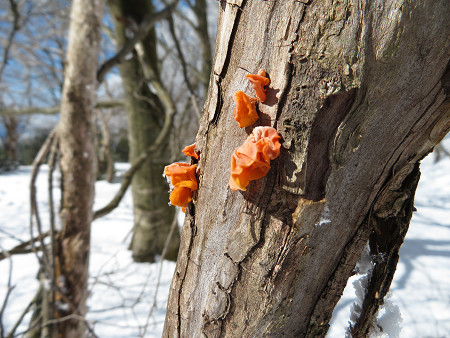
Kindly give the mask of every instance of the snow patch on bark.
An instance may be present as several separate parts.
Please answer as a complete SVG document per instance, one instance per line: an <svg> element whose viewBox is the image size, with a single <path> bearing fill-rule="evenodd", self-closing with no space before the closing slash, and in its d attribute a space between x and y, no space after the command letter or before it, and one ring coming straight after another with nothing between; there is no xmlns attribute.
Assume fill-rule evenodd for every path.
<svg viewBox="0 0 450 338"><path fill-rule="evenodd" d="M390 298L390 295L388 295L385 300L384 305L380 307L378 311L376 320L372 329L369 333L369 338L385 337L394 338L399 338L402 327L401 324L403 321L400 311L399 306L394 303Z"/></svg>
<svg viewBox="0 0 450 338"><path fill-rule="evenodd" d="M323 225L331 223L330 215L330 211L328 205L329 204L325 204L325 206L321 215L319 222L318 222L314 225L317 227L323 226Z"/></svg>
<svg viewBox="0 0 450 338"><path fill-rule="evenodd" d="M379 309L375 317L373 325L368 337L373 338L381 337L396 338L400 337L402 318L399 307L390 298L390 293L385 298L384 304ZM347 337L351 337L349 328L356 323L361 314L364 300L366 295L370 277L374 266L370 251L369 245L367 244L364 249L360 259L357 264L355 270L357 274L362 275L362 277L352 283L355 289L356 299L351 308L350 319L350 326L347 330Z"/></svg>

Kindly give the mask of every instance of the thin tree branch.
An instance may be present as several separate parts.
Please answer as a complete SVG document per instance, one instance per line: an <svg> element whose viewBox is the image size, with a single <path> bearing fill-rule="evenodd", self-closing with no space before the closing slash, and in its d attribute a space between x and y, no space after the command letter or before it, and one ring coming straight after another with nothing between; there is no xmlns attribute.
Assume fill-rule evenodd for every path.
<svg viewBox="0 0 450 338"><path fill-rule="evenodd" d="M36 197L36 188L35 183L39 170L40 166L44 161L51 148L52 143L55 136L57 128L54 128L48 136L46 140L37 155L32 164L33 169L31 174L30 185L30 204L31 208L30 221L30 234L32 239L34 238L33 233L33 218L35 220L39 235L38 237L40 241L41 246L43 253L43 259L44 267L45 271L47 271L49 260L48 254L45 248L44 238L43 235ZM32 242L32 247L34 247L34 242ZM38 260L42 263L38 256Z"/></svg>
<svg viewBox="0 0 450 338"><path fill-rule="evenodd" d="M5 68L8 62L10 48L11 48L15 35L20 28L20 24L19 22L20 18L20 14L17 7L17 3L13 0L9 0L11 12L12 12L13 20L13 26L8 38L8 41L6 45L3 49L3 58L2 62L0 66L0 83Z"/></svg>
<svg viewBox="0 0 450 338"><path fill-rule="evenodd" d="M162 274L163 263L174 232L177 225L177 217L178 211L176 211L171 225L170 231L167 238L161 255L159 271L157 281L155 288L154 296L153 301L148 314L144 328L144 331L142 337L145 337L148 325L154 309L156 306L157 296L159 288L161 278Z"/></svg>
<svg viewBox="0 0 450 338"><path fill-rule="evenodd" d="M195 23L194 21L193 21L186 15L181 11L179 9L175 9L175 13L179 16L190 25L193 29L197 29L198 28ZM168 1L164 0L160 1L166 5L168 4ZM188 7L189 6L192 10L192 4L189 3Z"/></svg>
<svg viewBox="0 0 450 338"><path fill-rule="evenodd" d="M0 310L0 337L3 338L5 337L4 333L3 320L3 315L7 305L9 297L14 287L11 282L12 278L12 260L10 256L8 256L8 257L10 261L9 267L9 271L7 287L7 291L2 306Z"/></svg>
<svg viewBox="0 0 450 338"><path fill-rule="evenodd" d="M73 313L73 314L68 315L60 318L49 320L41 325L36 325L23 332L21 332L16 336L21 336L25 333L33 329L40 328L44 328L48 326L64 322L70 320L74 319L75 320L82 321L85 325L89 333L88 337L91 337L98 338L93 329L89 324L89 323L86 318L78 314ZM11 337L13 336L8 335L7 338Z"/></svg>
<svg viewBox="0 0 450 338"><path fill-rule="evenodd" d="M40 250L40 247L32 247L33 243L40 241L46 237L50 234L49 232L45 232L45 233L27 241L20 244L9 250L5 251L0 251L0 261L8 257L9 256L20 254L26 254L34 252L34 250Z"/></svg>
<svg viewBox="0 0 450 338"><path fill-rule="evenodd" d="M156 22L168 16L177 3L177 1L174 1L164 9L144 19L137 29L136 32L132 38L126 41L126 42L119 52L111 58L104 62L99 68L97 72L97 80L99 84L104 80L107 73L115 66L123 62L128 54L131 53L137 43L143 39L147 34L150 29L156 24Z"/></svg>
<svg viewBox="0 0 450 338"><path fill-rule="evenodd" d="M31 301L24 310L21 315L18 319L15 324L10 331L6 337L7 338L11 338L15 336L14 334L17 329L27 313L29 312L31 308L37 301L42 291L43 286L41 285L40 285L38 290L35 295Z"/></svg>
<svg viewBox="0 0 450 338"><path fill-rule="evenodd" d="M51 320L54 316L55 300L55 288L57 281L55 264L56 250L55 248L56 244L55 214L54 210L53 191L53 174L58 156L59 152L59 139L57 134L53 139L51 146L50 153L48 159L49 170L48 175L48 194L50 230L50 245L49 278L51 282L50 293L50 307L51 311L48 311Z"/></svg>
<svg viewBox="0 0 450 338"><path fill-rule="evenodd" d="M0 116L13 116L24 115L39 114L52 115L60 113L60 105L44 108L35 107L23 108L5 108L0 110ZM94 108L100 109L104 108L108 108L123 107L125 102L122 100L109 100L107 101L101 101L97 102Z"/></svg>
<svg viewBox="0 0 450 338"><path fill-rule="evenodd" d="M196 97L197 96L190 82L187 71L187 64L184 57L178 38L177 38L175 30L173 17L171 13L170 13L167 19L169 24L169 30L173 40L174 40L175 47L177 51L180 63L181 63L183 76L187 87L192 96Z"/></svg>
<svg viewBox="0 0 450 338"><path fill-rule="evenodd" d="M193 96L191 96L192 105L194 109L194 111L199 122L200 122L201 116L201 110L200 110L197 102L195 97Z"/></svg>

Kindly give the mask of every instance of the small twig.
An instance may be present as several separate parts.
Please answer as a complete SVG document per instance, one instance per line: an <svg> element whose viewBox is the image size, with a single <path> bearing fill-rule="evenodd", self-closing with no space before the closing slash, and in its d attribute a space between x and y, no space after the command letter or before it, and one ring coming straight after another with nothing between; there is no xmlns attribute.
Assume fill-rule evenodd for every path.
<svg viewBox="0 0 450 338"><path fill-rule="evenodd" d="M36 197L36 188L35 183L40 166L43 162L50 149L53 138L57 132L55 127L48 136L35 158L32 164L33 168L31 175L30 184L30 228L31 246L36 255L37 260L42 265L43 263L37 252L34 248L35 248L33 229L33 217L35 218L37 225L39 233L38 237L41 244L42 249L44 253L44 260L49 258L45 254L44 246L45 246L42 235L40 220L38 212Z"/></svg>
<svg viewBox="0 0 450 338"><path fill-rule="evenodd" d="M48 173L48 200L49 206L50 236L50 248L49 275L51 283L50 292L50 319L52 319L54 314L55 302L56 269L55 266L56 248L55 250L56 240L55 217L53 195L53 175L57 160L59 148L59 139L57 134L53 140L51 146L50 153L48 159L49 170Z"/></svg>
<svg viewBox="0 0 450 338"><path fill-rule="evenodd" d="M176 14L179 16L190 25L193 29L197 29L198 28L195 22L188 17L185 13L177 9L175 9ZM164 0L162 0L162 3L166 5L168 4L168 1ZM189 6L192 10L192 4L189 3Z"/></svg>
<svg viewBox="0 0 450 338"><path fill-rule="evenodd" d="M45 108L36 107L20 108L4 108L0 109L0 116L17 116L22 115L43 114L50 115L59 114L61 107L61 105ZM124 107L124 100L108 100L106 101L101 101L97 102L94 108L107 108Z"/></svg>
<svg viewBox="0 0 450 338"><path fill-rule="evenodd" d="M26 315L30 310L35 303L36 303L38 298L39 298L39 293L42 292L42 286L41 284L38 290L32 300L27 306L19 318L6 337L9 338L15 337L14 336L14 334L15 332Z"/></svg>
<svg viewBox="0 0 450 338"><path fill-rule="evenodd" d="M2 233L11 238L12 239L13 239L21 243L25 242L20 238L11 233L0 228L0 233Z"/></svg>
<svg viewBox="0 0 450 338"><path fill-rule="evenodd" d="M194 96L191 96L192 106L193 104L194 111L199 122L201 119L201 112L199 108L198 104Z"/></svg>
<svg viewBox="0 0 450 338"><path fill-rule="evenodd" d="M35 183L39 170L40 166L44 161L46 156L49 152L54 138L56 134L56 126L48 136L38 153L32 164L33 169L31 174L30 185L30 203L31 207L30 220L30 234L32 239L34 238L33 231L33 217L34 219L38 230L39 238L43 254L44 269L48 269L49 259L48 254L45 249L45 245L44 240L38 208L36 197L36 187ZM36 253L39 262L42 264L41 260ZM34 247L34 241L30 244Z"/></svg>
<svg viewBox="0 0 450 338"><path fill-rule="evenodd" d="M170 13L167 19L169 24L169 30L173 40L174 40L175 47L177 51L180 63L181 63L183 76L187 87L192 96L196 97L196 94L190 82L187 71L187 64L184 57L179 41L179 40L176 35L174 23L174 21L171 13Z"/></svg>
<svg viewBox="0 0 450 338"><path fill-rule="evenodd" d="M145 337L145 334L147 330L148 325L154 309L156 306L156 301L162 274L163 263L174 232L177 226L177 217L178 211L176 211L173 219L170 231L167 238L161 255L159 271L155 288L154 296L152 305L151 306L149 312L147 316L146 323L144 327L144 331L142 337Z"/></svg>
<svg viewBox="0 0 450 338"><path fill-rule="evenodd" d="M8 63L9 53L11 47L16 33L19 31L20 27L20 14L18 9L17 4L14 0L9 0L11 12L12 12L13 20L13 26L11 31L8 37L8 41L6 45L6 46L3 47L3 58L2 63L0 66L0 82L5 68Z"/></svg>
<svg viewBox="0 0 450 338"><path fill-rule="evenodd" d="M34 252L40 250L40 247L32 247L32 244L36 242L37 241L41 241L41 240L49 235L49 232L46 232L42 234L42 239L40 235L36 237L27 241L23 242L15 247L9 250L5 251L0 251L0 261L10 256L18 254L26 254Z"/></svg>
<svg viewBox="0 0 450 338"><path fill-rule="evenodd" d="M43 324L29 328L27 331L18 333L20 336L29 331L36 328L44 328L50 325L52 325L75 319L75 320L82 321L85 325L88 331L89 331L90 337L98 338L91 326L90 326L88 321L82 316L78 314L72 314L56 319L49 320Z"/></svg>
<svg viewBox="0 0 450 338"><path fill-rule="evenodd" d="M3 320L3 314L8 302L9 297L11 293L14 288L14 286L12 286L12 268L13 270L12 258L8 255L9 261L9 271L7 287L7 291L2 306L0 310L0 337L3 338L5 337L4 333Z"/></svg>

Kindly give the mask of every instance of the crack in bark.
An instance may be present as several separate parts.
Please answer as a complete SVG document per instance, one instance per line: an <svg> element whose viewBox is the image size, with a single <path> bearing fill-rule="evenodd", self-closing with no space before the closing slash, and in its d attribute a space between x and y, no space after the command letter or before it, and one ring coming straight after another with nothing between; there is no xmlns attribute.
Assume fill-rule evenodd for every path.
<svg viewBox="0 0 450 338"><path fill-rule="evenodd" d="M219 336L222 336L223 331L223 327L226 322L227 317L230 312L232 305L232 299L231 294L235 286L237 285L241 278L243 269L242 266L253 253L258 248L265 242L265 237L264 235L266 230L265 227L266 211L265 208L259 217L260 231L259 240L251 247L247 251L242 259L238 262L235 262L227 253L223 254L232 261L231 262L237 267L237 272L235 277L233 281L230 285L226 290L227 297L227 305L226 312L223 313ZM275 187L275 179L273 179L272 184L269 189L266 189L267 192L262 194L263 198L258 202L262 205L268 205L268 201L269 201Z"/></svg>
<svg viewBox="0 0 450 338"><path fill-rule="evenodd" d="M288 95L291 91L292 81L294 77L294 68L292 60L293 52L293 47L295 43L300 39L298 34L299 28L305 16L305 7L309 4L304 4L301 10L301 16L298 22L295 32L295 38L291 41L289 45L290 47L288 53L289 53L289 57L287 61L287 80L284 88L280 96L278 103L276 115L274 124L274 128L277 129L277 125L286 103Z"/></svg>
<svg viewBox="0 0 450 338"><path fill-rule="evenodd" d="M216 105L215 112L213 117L208 125L207 133L210 127L217 125L217 123L221 114L223 103L224 102L222 92L221 83L227 72L231 57L233 47L238 25L240 20L241 13L246 4L247 0L243 0L241 6L235 4L231 4L227 3L229 5L238 7L239 10L236 11L233 26L228 40L228 44L225 58L223 64L221 68L220 74L214 73L218 78L216 82L218 89L218 100Z"/></svg>
<svg viewBox="0 0 450 338"><path fill-rule="evenodd" d="M360 225L353 236L345 246L339 262L321 292L309 317L310 319L306 332L306 337L312 337L325 336L329 328L329 322L335 306L340 299L340 295L331 299L329 294L333 294L333 289L338 288L343 289L346 285L349 277L354 269L356 262L360 256L369 237L370 229L368 225L370 221L370 212L365 219ZM328 305L332 302L332 306Z"/></svg>
<svg viewBox="0 0 450 338"><path fill-rule="evenodd" d="M298 238L293 238L295 237L294 228L295 227L293 224L289 232L278 256L275 264L269 272L267 279L267 283L264 289L267 295L267 307L272 301L270 296L275 286L275 281L282 267L285 260L292 248L300 242L309 238L309 234L306 234ZM299 258L303 255L306 250L307 246L305 244L301 254Z"/></svg>
<svg viewBox="0 0 450 338"><path fill-rule="evenodd" d="M409 196L403 203L398 211L394 216L390 214L385 218L374 215L373 221L375 227L379 231L373 231L369 240L371 254L384 259L375 262L375 266L370 275L369 285L364 300L361 314L355 325L350 327L350 333L355 337L366 336L371 328L375 323L375 316L379 308L384 302L384 298L389 290L399 258L398 253L406 235L414 207L414 198L415 192L420 176L419 164L416 163L414 167L402 181L401 187L397 190L384 189L378 198L386 199L395 198L394 191L402 191ZM388 188L392 184L396 185L396 181L399 177L392 177L384 188Z"/></svg>
<svg viewBox="0 0 450 338"><path fill-rule="evenodd" d="M317 201L325 197L327 181L331 171L329 157L331 141L336 133L338 128L341 123L349 113L357 95L357 88L345 91L341 91L326 98L322 106L318 111L311 127L306 158L305 191L304 195L308 199Z"/></svg>
<svg viewBox="0 0 450 338"><path fill-rule="evenodd" d="M188 270L189 264L192 260L190 258L190 254L192 250L194 238L196 234L195 223L195 210L190 210L193 206L192 204L189 208L190 215L191 219L189 220L190 224L191 232L189 242L189 244L186 255L186 263L184 269L184 273L180 280L180 284L177 297L177 314L176 312L177 320L177 329L178 337L181 337L181 300L181 295L183 291L183 287L186 276ZM179 278L179 273L177 270L177 275Z"/></svg>

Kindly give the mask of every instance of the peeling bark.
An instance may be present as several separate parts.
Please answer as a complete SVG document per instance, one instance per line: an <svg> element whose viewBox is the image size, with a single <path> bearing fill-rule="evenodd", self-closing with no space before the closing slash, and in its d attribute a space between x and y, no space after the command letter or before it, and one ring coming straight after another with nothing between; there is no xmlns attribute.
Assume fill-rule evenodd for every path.
<svg viewBox="0 0 450 338"><path fill-rule="evenodd" d="M445 14L450 9L448 2L395 1L387 3L380 1L272 1L221 0L216 52L209 92L196 142L200 155L198 169L199 189L184 224L178 261L171 287L163 337L238 337L325 336L333 310L368 240L391 258L379 266L381 272L373 280L373 290L383 297L387 291L396 266L396 257L411 217L420 161L449 131L448 49L447 38L450 28ZM282 137L282 152L265 178L251 182L246 192L232 192L228 186L231 152L244 141L253 128L239 129L233 118L233 92L240 90L253 95L250 84L243 78L247 71L253 73L264 67L271 80L267 102L258 105L260 118L255 125L274 126ZM379 304L369 296L366 318L372 318Z"/></svg>

